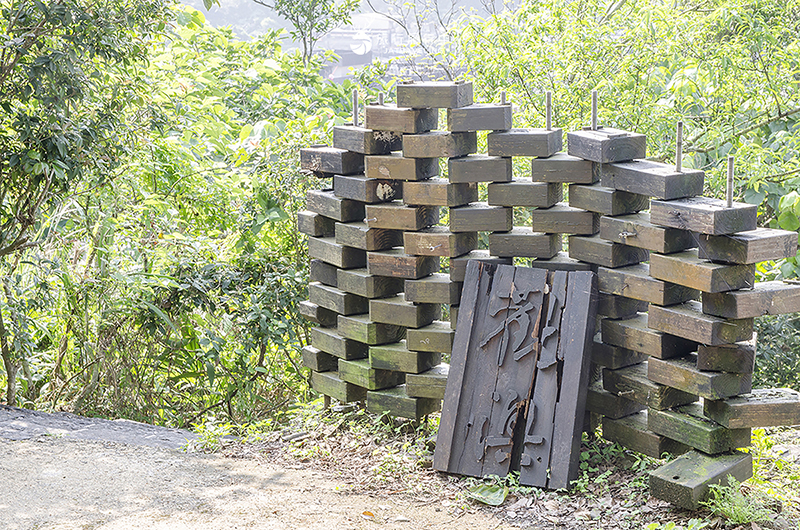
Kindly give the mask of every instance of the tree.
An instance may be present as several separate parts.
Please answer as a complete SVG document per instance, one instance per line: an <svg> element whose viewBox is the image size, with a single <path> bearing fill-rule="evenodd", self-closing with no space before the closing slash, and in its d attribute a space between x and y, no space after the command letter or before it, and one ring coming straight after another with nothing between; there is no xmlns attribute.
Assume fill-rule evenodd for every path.
<svg viewBox="0 0 800 530"><path fill-rule="evenodd" d="M130 104L141 100L142 85L136 76L137 66L146 58L146 37L163 29L167 10L164 0L58 0L46 3L38 0L0 0L0 107L4 111L0 115L0 258L2 290L0 297L0 347L7 378L7 402L12 405L16 402L15 374L24 362L25 315L13 285L14 275L23 251L39 244L30 236L40 220L41 210L66 194L76 182L91 175L100 186L130 144L126 110Z"/></svg>
<svg viewBox="0 0 800 530"><path fill-rule="evenodd" d="M345 0L337 4L335 0L304 0L300 1L290 0L253 0L257 3L276 11L279 15L292 24L295 29L289 32L291 36L302 43L303 49L303 61L307 65L309 58L313 55L316 43L324 36L338 27L349 23L351 14L360 6L360 0Z"/></svg>

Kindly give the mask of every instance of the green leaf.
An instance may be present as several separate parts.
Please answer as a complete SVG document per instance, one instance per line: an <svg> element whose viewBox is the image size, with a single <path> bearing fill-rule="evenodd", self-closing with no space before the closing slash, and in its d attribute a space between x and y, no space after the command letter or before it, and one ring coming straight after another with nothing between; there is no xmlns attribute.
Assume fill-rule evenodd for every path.
<svg viewBox="0 0 800 530"><path fill-rule="evenodd" d="M791 211L784 211L779 215L778 219L778 223L781 228L785 230L796 231L800 226L800 221L795 213Z"/></svg>
<svg viewBox="0 0 800 530"><path fill-rule="evenodd" d="M177 328L164 312L159 308L147 301L141 302L151 311L157 315L162 321L170 327L173 331L178 332Z"/></svg>
<svg viewBox="0 0 800 530"><path fill-rule="evenodd" d="M482 484L472 488L468 492L468 497L476 501L492 506L500 506L505 500L508 494L508 487L503 485L495 484Z"/></svg>

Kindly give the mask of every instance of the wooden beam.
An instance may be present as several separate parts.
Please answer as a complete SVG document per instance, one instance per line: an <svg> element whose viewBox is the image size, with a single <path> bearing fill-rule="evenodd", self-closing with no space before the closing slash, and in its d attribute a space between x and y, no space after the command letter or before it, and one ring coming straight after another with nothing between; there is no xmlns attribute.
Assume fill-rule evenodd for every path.
<svg viewBox="0 0 800 530"><path fill-rule="evenodd" d="M645 157L646 139L644 135L611 128L601 128L594 130L581 130L567 133L568 154L598 163L606 163L630 160Z"/></svg>
<svg viewBox="0 0 800 530"><path fill-rule="evenodd" d="M451 208L449 213L450 219L450 231L455 232L495 231L508 232L513 228L513 208L509 208L489 205L481 202L476 202L468 205L456 208Z"/></svg>
<svg viewBox="0 0 800 530"><path fill-rule="evenodd" d="M514 227L510 232L495 232L489 234L489 252L493 255L503 257L529 257L549 259L555 257L562 249L562 235L557 233L543 233L537 232L527 227Z"/></svg>
<svg viewBox="0 0 800 530"><path fill-rule="evenodd" d="M364 250L369 251L386 250L403 244L403 234L401 231L370 227L365 222L337 223L335 227L335 241L337 244Z"/></svg>
<svg viewBox="0 0 800 530"><path fill-rule="evenodd" d="M776 315L800 312L800 285L781 281L770 281L755 284L752 289L746 290L731 291L722 293L703 293L702 300L702 312L720 317L736 319L757 317L765 315Z"/></svg>
<svg viewBox="0 0 800 530"><path fill-rule="evenodd" d="M460 157L477 152L477 136L475 132L460 132L433 131L413 135L409 134L403 135L403 157L417 158Z"/></svg>
<svg viewBox="0 0 800 530"><path fill-rule="evenodd" d="M344 125L333 127L333 144L334 148L343 149L353 152L363 154L386 154L402 148L402 135L391 131L379 131L352 125Z"/></svg>
<svg viewBox="0 0 800 530"><path fill-rule="evenodd" d="M447 110L447 127L449 131L458 132L492 130L506 130L512 128L512 106L509 104L474 104L457 108L451 108Z"/></svg>
<svg viewBox="0 0 800 530"><path fill-rule="evenodd" d="M532 182L515 179L509 182L491 182L487 187L488 204L500 206L540 208L548 208L557 204L563 199L563 185L559 183Z"/></svg>
<svg viewBox="0 0 800 530"><path fill-rule="evenodd" d="M690 403L697 401L697 396L678 389L653 382L647 377L648 369L648 362L634 365L616 370L603 369L603 387L608 391L625 398L658 410L662 410Z"/></svg>
<svg viewBox="0 0 800 530"><path fill-rule="evenodd" d="M696 238L691 232L674 228L666 228L654 225L650 221L650 213L644 212L616 217L603 216L600 220L600 237L613 242L620 243L664 254L678 252L698 246Z"/></svg>
<svg viewBox="0 0 800 530"><path fill-rule="evenodd" d="M651 201L650 222L656 225L675 228L712 235L723 235L752 230L756 228L757 205L735 202L729 208L724 200L705 197L691 197L669 201L655 200Z"/></svg>
<svg viewBox="0 0 800 530"><path fill-rule="evenodd" d="M439 208L435 206L407 206L398 201L386 203L366 205L366 222L369 227L408 231L416 231L438 223L439 219Z"/></svg>
<svg viewBox="0 0 800 530"><path fill-rule="evenodd" d="M698 345L694 342L674 335L668 334L651 329L648 325L648 317L647 313L641 313L634 318L626 320L620 320L602 319L602 338L605 343L635 351L659 358L669 358L684 355L695 351Z"/></svg>
<svg viewBox="0 0 800 530"><path fill-rule="evenodd" d="M668 282L651 277L649 273L649 266L645 264L635 264L614 269L603 267L598 268L598 280L600 290L609 293L647 302L658 305L672 305L697 298L701 294L697 290Z"/></svg>
<svg viewBox="0 0 800 530"><path fill-rule="evenodd" d="M626 162L604 164L596 168L600 175L601 183L606 186L625 191L649 196L659 199L675 199L702 195L704 184L704 172L699 170L678 171L671 165L649 160L633 160Z"/></svg>
<svg viewBox="0 0 800 530"><path fill-rule="evenodd" d="M649 273L655 278L705 292L715 293L750 288L754 287L755 279L755 265L730 265L719 263L714 263L698 258L696 250L666 255L651 253Z"/></svg>
<svg viewBox="0 0 800 530"><path fill-rule="evenodd" d="M376 345L396 342L405 336L405 329L401 326L390 324L371 321L368 314L350 316L338 315L337 330L341 336L370 345Z"/></svg>
<svg viewBox="0 0 800 530"><path fill-rule="evenodd" d="M405 254L402 248L396 248L391 250L374 252L367 253L367 269L369 273L378 276L384 276L396 278L417 279L439 271L440 266L438 257L430 256L414 256Z"/></svg>
<svg viewBox="0 0 800 530"><path fill-rule="evenodd" d="M396 180L371 178L367 177L363 174L357 175L336 175L333 177L334 187L334 192L337 197L368 203L380 203L402 198L403 194L402 182Z"/></svg>
<svg viewBox="0 0 800 530"><path fill-rule="evenodd" d="M435 226L415 232L405 232L403 236L404 248L407 253L413 255L439 256L452 258L464 255L475 249L477 242L477 232L452 232L445 226Z"/></svg>
<svg viewBox="0 0 800 530"><path fill-rule="evenodd" d="M396 152L389 155L365 156L365 175L370 178L383 179L391 179L403 181L418 181L439 175L440 170L438 158L409 158L403 157L401 152Z"/></svg>
<svg viewBox="0 0 800 530"><path fill-rule="evenodd" d="M764 261L795 257L798 250L798 232L767 228L757 228L757 229L729 235L715 236L700 233L699 242L699 256L705 259L730 263L746 264L757 263Z"/></svg>
<svg viewBox="0 0 800 530"><path fill-rule="evenodd" d="M648 377L652 381L693 394L698 395L708 400L718 400L749 392L752 386L752 374L701 371L696 368L696 358L693 354L688 356L669 359L649 359L648 364Z"/></svg>
<svg viewBox="0 0 800 530"><path fill-rule="evenodd" d="M531 159L531 177L534 182L563 183L570 183L591 184L597 180L592 170L592 162L560 152L548 157L537 158Z"/></svg>
<svg viewBox="0 0 800 530"><path fill-rule="evenodd" d="M399 133L407 133L414 134L429 131L438 128L438 110L431 108L402 108L392 105L367 105L365 109L365 126L376 131L391 131Z"/></svg>
<svg viewBox="0 0 800 530"><path fill-rule="evenodd" d="M369 363L372 368L387 370L406 373L418 373L426 371L438 365L441 361L441 353L437 352L428 352L412 351L408 350L406 340L394 343L369 347Z"/></svg>
<svg viewBox="0 0 800 530"><path fill-rule="evenodd" d="M413 81L397 83L397 107L426 108L460 108L473 104L473 87L472 82L446 82L430 81L420 82Z"/></svg>
<svg viewBox="0 0 800 530"><path fill-rule="evenodd" d="M554 155L562 149L563 131L559 128L549 130L543 129L528 128L526 129L512 129L504 131L497 131L489 133L487 137L487 151L490 156L510 157L514 156L547 157Z"/></svg>
<svg viewBox="0 0 800 530"><path fill-rule="evenodd" d="M498 182L508 182L512 180L512 159L509 157L504 157L490 156L482 154L471 154L466 156L448 159L448 177L450 182L459 183Z"/></svg>
<svg viewBox="0 0 800 530"><path fill-rule="evenodd" d="M681 304L665 307L651 305L648 318L648 326L653 329L688 339L700 343L708 345L717 345L728 344L749 339L753 333L753 318L735 319L726 319L703 313L701 302L692 300Z"/></svg>
<svg viewBox="0 0 800 530"><path fill-rule="evenodd" d="M569 257L601 266L611 268L622 267L648 260L649 253L647 250L607 241L597 236L580 236L574 235L569 237Z"/></svg>
<svg viewBox="0 0 800 530"><path fill-rule="evenodd" d="M704 404L704 414L714 421L730 429L800 425L800 392L786 388L773 388L769 389L755 389L747 394L716 401L706 400Z"/></svg>
<svg viewBox="0 0 800 530"><path fill-rule="evenodd" d="M631 193L595 184L590 185L576 184L569 184L569 206L612 216L630 214L649 208L649 196Z"/></svg>

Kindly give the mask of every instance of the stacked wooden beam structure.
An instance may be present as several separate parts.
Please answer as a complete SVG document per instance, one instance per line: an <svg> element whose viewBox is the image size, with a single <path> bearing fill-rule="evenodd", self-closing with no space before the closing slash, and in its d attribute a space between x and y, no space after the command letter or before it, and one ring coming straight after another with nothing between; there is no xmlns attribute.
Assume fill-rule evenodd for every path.
<svg viewBox="0 0 800 530"><path fill-rule="evenodd" d="M680 126L676 166L646 160L644 135L598 126L595 98L591 126L567 135L569 150L562 152L562 131L551 126L549 105L544 129L513 129L509 104L473 104L471 83L410 83L397 86L397 106L378 104L365 107L366 127L336 127L333 146L302 149L302 167L331 182L333 189L309 192L307 210L299 215L299 229L309 236L311 286L302 312L319 324L303 353L316 391L342 401L365 401L369 410L415 419L440 408L448 366L439 362L450 352L466 261L474 259L496 263L524 263L552 270L595 270L601 294L593 358L603 375L589 387L587 409L602 416L604 437L656 458L666 453L682 455L650 476L652 494L693 509L711 485L730 474L743 481L753 473L749 454L735 451L750 444L751 427L800 424L800 394L785 389L751 390L755 345L753 317L800 311L800 286L782 282L755 283L755 263L796 255L797 233L756 227L756 206L702 197L704 173L681 168ZM512 157L530 158L531 179L512 177ZM530 226L513 226L514 208L531 209ZM488 130L486 154L477 154L477 131ZM440 108L447 109L447 130L437 130ZM488 232L488 250L477 250L480 232ZM486 202L478 202L478 186L486 186ZM440 321L443 307L450 312L450 323Z"/></svg>

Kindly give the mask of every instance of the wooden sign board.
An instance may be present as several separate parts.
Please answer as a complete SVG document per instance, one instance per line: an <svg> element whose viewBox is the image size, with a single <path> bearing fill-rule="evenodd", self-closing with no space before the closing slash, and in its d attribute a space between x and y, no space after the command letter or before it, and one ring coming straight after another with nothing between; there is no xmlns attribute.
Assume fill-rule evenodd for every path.
<svg viewBox="0 0 800 530"><path fill-rule="evenodd" d="M468 262L434 460L434 469L473 476L504 475L518 467L521 483L554 489L567 487L577 474L580 438L583 422L597 294L594 273L555 271Z"/></svg>

